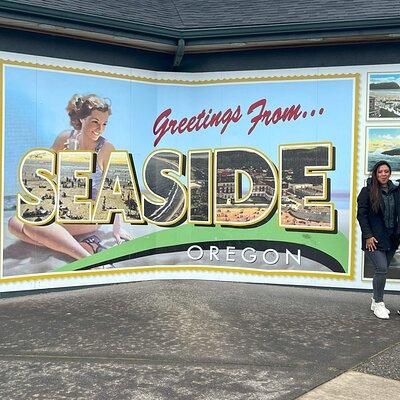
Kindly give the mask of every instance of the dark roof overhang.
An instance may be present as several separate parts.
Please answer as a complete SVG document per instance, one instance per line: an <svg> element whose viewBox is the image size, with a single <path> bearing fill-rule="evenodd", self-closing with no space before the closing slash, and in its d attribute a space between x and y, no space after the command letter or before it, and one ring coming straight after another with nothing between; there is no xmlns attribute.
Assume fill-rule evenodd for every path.
<svg viewBox="0 0 400 400"><path fill-rule="evenodd" d="M400 40L400 18L382 18L312 23L302 23L217 27L191 29L166 27L119 20L102 16L95 16L65 11L61 12L55 9L18 3L7 0L0 0L0 26L83 39L156 51L176 54L175 63L178 64L184 53L196 53L216 51L226 51L275 47L306 46L324 44L355 43Z"/></svg>

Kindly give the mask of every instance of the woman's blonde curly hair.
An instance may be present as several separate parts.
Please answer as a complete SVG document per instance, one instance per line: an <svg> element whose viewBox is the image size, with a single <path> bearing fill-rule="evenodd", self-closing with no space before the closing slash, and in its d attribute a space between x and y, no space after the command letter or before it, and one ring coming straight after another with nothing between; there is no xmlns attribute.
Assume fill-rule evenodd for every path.
<svg viewBox="0 0 400 400"><path fill-rule="evenodd" d="M94 94L82 95L78 94L74 94L70 100L67 105L66 110L70 118L70 123L75 130L80 130L82 126L81 119L83 119L90 115L94 110L102 111L103 112L108 112L111 116L111 104L109 99L104 99Z"/></svg>

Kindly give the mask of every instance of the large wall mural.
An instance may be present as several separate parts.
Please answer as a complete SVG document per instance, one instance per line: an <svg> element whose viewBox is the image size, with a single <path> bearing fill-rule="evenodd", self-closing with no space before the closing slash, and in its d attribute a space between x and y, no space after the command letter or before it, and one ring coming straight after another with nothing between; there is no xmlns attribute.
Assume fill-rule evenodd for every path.
<svg viewBox="0 0 400 400"><path fill-rule="evenodd" d="M380 157L390 158L397 172L399 100L398 73L375 71L374 67L358 67L217 74L164 74L2 53L2 222L2 263L0 285L1 291L149 279L208 279L350 287L363 287L369 278L358 247L358 230L355 218L355 199L358 190L368 176L370 164Z"/></svg>

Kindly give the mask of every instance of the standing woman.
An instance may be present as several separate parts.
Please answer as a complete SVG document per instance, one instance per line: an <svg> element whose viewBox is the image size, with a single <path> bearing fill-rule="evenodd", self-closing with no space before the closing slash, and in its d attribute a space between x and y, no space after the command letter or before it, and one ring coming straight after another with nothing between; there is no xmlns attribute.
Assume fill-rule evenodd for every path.
<svg viewBox="0 0 400 400"><path fill-rule="evenodd" d="M94 200L98 191L102 175L114 146L102 136L111 113L111 105L105 100L94 94L87 95L74 95L68 103L66 109L73 129L61 132L51 147L56 152L69 149L76 149L92 151L97 155L96 171L92 175L92 194ZM8 222L9 231L23 241L34 245L43 246L68 255L75 259L79 259L98 252L104 248L100 243L100 239L94 234L99 225L79 224L62 224L54 223L42 226L29 225L22 222L14 215ZM115 216L113 228L113 233L118 244L123 240L130 240L131 236L122 229L120 215ZM76 236L92 234L79 242Z"/></svg>
<svg viewBox="0 0 400 400"><path fill-rule="evenodd" d="M394 185L390 179L391 173L391 168L389 164L384 161L377 162L372 170L370 179L368 179L367 186L362 189L357 198L358 207L357 216L362 233L362 249L374 267L375 270L373 278L373 296L371 305L371 309L378 318L384 319L388 319L390 312L385 306L383 298L388 268L399 244L398 224L399 214L398 206L399 194L398 187Z"/></svg>

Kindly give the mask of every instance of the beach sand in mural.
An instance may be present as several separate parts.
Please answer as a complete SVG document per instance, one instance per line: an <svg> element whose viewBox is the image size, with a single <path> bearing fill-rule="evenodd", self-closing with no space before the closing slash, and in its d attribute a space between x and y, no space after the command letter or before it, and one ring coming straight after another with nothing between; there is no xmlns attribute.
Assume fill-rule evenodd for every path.
<svg viewBox="0 0 400 400"><path fill-rule="evenodd" d="M225 222L223 221L245 222L256 219L260 215L265 212L266 208L252 207L244 207L241 205L232 206L228 207L224 206L217 207L217 215L218 221Z"/></svg>
<svg viewBox="0 0 400 400"><path fill-rule="evenodd" d="M9 218L14 215L14 211L7 211L4 213L3 240L3 277L31 274L46 273L51 272L67 263L74 261L71 257L44 247L35 246L24 242L9 233L7 223ZM109 248L117 244L112 231L112 224L108 225L101 225L95 233L99 238L104 247ZM152 225L132 225L124 224L124 227L134 238L152 233L160 229L159 227ZM76 236L78 241L90 235Z"/></svg>

